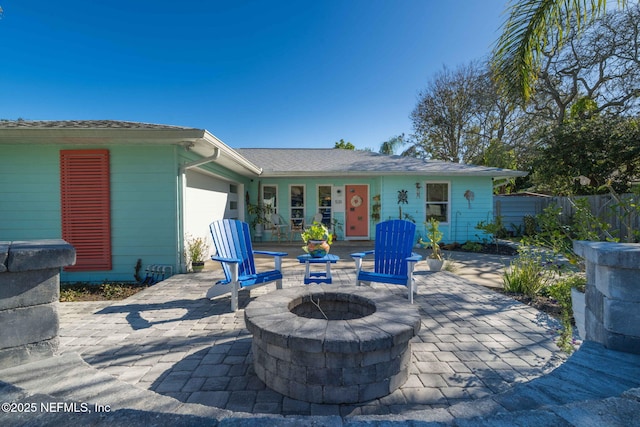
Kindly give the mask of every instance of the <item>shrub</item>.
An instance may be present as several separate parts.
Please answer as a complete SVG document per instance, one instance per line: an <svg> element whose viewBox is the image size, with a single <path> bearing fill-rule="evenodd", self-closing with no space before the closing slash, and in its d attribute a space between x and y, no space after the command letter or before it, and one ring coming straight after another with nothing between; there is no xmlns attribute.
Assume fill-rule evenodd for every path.
<svg viewBox="0 0 640 427"><path fill-rule="evenodd" d="M462 245L462 249L466 251L477 252L481 252L483 249L483 245L477 242L469 241L466 242L466 243Z"/></svg>
<svg viewBox="0 0 640 427"><path fill-rule="evenodd" d="M524 294L530 297L538 295L549 283L552 277L552 273L545 268L545 263L539 251L533 249L525 246L520 248L518 257L513 260L509 268L505 268L503 279L503 284L505 291Z"/></svg>
<svg viewBox="0 0 640 427"><path fill-rule="evenodd" d="M526 215L523 219L524 225L524 235L527 236L532 236L536 234L537 230L537 221L535 217L530 215Z"/></svg>
<svg viewBox="0 0 640 427"><path fill-rule="evenodd" d="M454 260L452 258L448 258L444 260L443 269L445 271L456 274L460 268L458 264L456 264Z"/></svg>
<svg viewBox="0 0 640 427"><path fill-rule="evenodd" d="M573 317L571 295L571 288L576 288L583 291L586 284L586 277L582 274L571 274L560 279L548 287L547 291L550 297L557 301L561 308L561 321L563 328L556 344L564 351L570 354L573 350L573 328L572 323Z"/></svg>

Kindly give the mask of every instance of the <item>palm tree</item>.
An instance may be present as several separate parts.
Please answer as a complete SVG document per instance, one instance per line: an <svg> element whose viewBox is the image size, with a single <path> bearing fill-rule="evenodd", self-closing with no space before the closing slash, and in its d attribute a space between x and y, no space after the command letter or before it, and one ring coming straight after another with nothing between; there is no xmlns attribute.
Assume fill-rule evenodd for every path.
<svg viewBox="0 0 640 427"><path fill-rule="evenodd" d="M605 13L606 5L606 0L520 0L510 6L508 10L509 16L503 27L503 32L497 42L493 54L493 60L497 78L500 87L508 97L515 100L520 99L527 100L532 93L540 64L540 56L547 42L552 31L556 31L556 37L560 46L572 28L581 31L588 24ZM617 0L618 5L622 7L626 6L627 0Z"/></svg>
<svg viewBox="0 0 640 427"><path fill-rule="evenodd" d="M388 140L382 143L378 153L390 155L396 154L395 153L396 148L405 144L404 137L404 132L403 134L392 137Z"/></svg>

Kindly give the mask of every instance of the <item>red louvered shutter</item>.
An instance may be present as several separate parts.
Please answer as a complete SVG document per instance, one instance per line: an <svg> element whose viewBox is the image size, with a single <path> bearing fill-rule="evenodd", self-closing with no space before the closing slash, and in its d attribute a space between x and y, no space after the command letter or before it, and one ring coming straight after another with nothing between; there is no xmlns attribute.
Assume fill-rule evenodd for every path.
<svg viewBox="0 0 640 427"><path fill-rule="evenodd" d="M110 182L109 159L109 150L60 150L62 238L73 245L76 251L76 265L64 268L67 271L111 270Z"/></svg>

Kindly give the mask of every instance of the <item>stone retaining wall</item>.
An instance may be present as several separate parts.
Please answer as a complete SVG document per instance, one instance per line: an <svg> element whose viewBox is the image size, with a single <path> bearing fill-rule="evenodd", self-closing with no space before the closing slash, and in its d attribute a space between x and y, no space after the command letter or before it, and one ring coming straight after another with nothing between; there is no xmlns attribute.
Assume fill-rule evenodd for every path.
<svg viewBox="0 0 640 427"><path fill-rule="evenodd" d="M75 263L75 249L62 239L50 240L0 242L0 366L8 367L25 363L52 356L58 350L58 341L59 321L57 307L59 296L59 276L60 268Z"/></svg>
<svg viewBox="0 0 640 427"><path fill-rule="evenodd" d="M640 244L627 244L604 242L576 241L574 245L574 251L585 259L587 280L585 320L586 340L595 341L612 350L640 354Z"/></svg>

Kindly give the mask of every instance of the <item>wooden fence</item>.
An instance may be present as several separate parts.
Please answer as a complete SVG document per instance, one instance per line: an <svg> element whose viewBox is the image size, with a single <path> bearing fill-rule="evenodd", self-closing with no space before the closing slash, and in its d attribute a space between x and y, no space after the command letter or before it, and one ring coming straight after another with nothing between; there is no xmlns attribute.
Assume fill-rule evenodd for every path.
<svg viewBox="0 0 640 427"><path fill-rule="evenodd" d="M551 205L556 205L562 208L561 223L569 224L576 210L570 198L566 197L523 197L517 196L503 197L497 196L494 200L494 216L503 216L503 221L506 227L516 227L523 223L524 216L534 216L540 213L547 207ZM611 225L609 231L614 237L619 238L621 242L638 242L638 233L640 229L640 207L632 208L629 213L625 211L612 195L576 196L573 200L586 199L591 212L596 217ZM632 201L639 205L640 201L634 194L623 194L619 198L628 205Z"/></svg>

